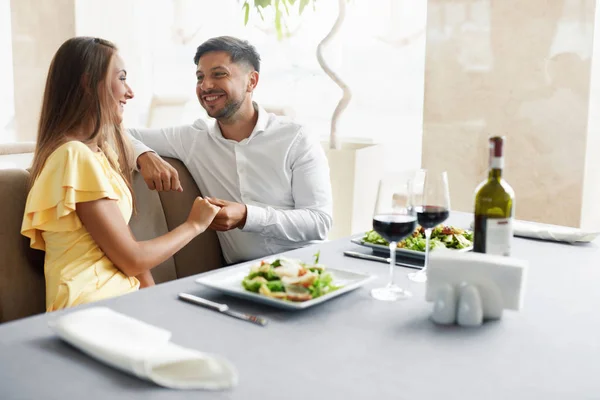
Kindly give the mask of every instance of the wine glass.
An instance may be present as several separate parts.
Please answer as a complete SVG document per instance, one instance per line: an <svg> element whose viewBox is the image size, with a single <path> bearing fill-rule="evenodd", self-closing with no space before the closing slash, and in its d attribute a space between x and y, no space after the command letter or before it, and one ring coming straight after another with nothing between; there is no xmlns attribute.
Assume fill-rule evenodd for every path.
<svg viewBox="0 0 600 400"><path fill-rule="evenodd" d="M448 180L446 172L437 172L429 170L421 170L416 173L414 178L411 182L411 191L412 203L415 208L418 223L424 229L426 241L424 267L420 271L407 274L409 279L415 282L426 282L427 278L427 269L430 249L431 235L434 228L445 221L449 217L450 204Z"/></svg>
<svg viewBox="0 0 600 400"><path fill-rule="evenodd" d="M389 242L390 255L389 282L385 287L372 289L371 294L375 299L385 301L394 301L411 297L412 293L397 286L394 282L394 272L396 260L396 253L397 243L414 232L416 225L416 212L410 203L411 197L409 179L401 174L389 174L380 179L373 219L373 230Z"/></svg>

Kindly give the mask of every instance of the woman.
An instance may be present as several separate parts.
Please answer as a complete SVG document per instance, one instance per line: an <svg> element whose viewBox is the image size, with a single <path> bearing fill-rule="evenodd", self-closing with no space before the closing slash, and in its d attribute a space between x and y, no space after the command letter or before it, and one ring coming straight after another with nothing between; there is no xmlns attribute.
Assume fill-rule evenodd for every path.
<svg viewBox="0 0 600 400"><path fill-rule="evenodd" d="M174 254L209 226L219 209L202 198L196 198L186 222L167 234L152 240L137 242L127 225L132 214L134 201L132 187L132 156L121 125L124 106L134 96L131 88L127 85L124 64L113 43L97 38L77 37L68 40L60 47L51 63L46 84L31 175L31 187L27 200L21 233L30 239L31 247L45 251L46 302L47 312L128 293L154 284L150 270Z"/></svg>

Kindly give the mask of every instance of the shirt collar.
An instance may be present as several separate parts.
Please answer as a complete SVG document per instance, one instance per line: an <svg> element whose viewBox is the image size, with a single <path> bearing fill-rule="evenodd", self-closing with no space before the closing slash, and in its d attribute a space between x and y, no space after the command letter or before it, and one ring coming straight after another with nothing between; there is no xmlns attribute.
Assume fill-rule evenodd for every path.
<svg viewBox="0 0 600 400"><path fill-rule="evenodd" d="M257 134L262 132L266 130L269 120L269 116L267 112L259 105L255 102L253 102L253 106L258 113L258 117L257 122L249 138L249 139Z"/></svg>
<svg viewBox="0 0 600 400"><path fill-rule="evenodd" d="M269 120L269 114L259 105L255 102L253 102L254 109L258 112L258 118L254 128L247 140L251 140L255 136L260 133L266 130ZM210 125L209 123L209 133L214 136L226 140L223 136L218 123L215 118Z"/></svg>

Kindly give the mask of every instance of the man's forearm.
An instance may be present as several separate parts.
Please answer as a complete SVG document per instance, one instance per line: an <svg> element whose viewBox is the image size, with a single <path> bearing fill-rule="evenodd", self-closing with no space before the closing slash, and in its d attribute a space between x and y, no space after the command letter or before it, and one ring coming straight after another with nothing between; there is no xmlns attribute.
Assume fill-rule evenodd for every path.
<svg viewBox="0 0 600 400"><path fill-rule="evenodd" d="M255 232L265 236L297 242L315 240L325 240L332 225L332 218L330 213L322 210L305 209L285 210L280 210L269 207L263 207L252 205L247 205L247 212L246 221L242 230L246 232Z"/></svg>
<svg viewBox="0 0 600 400"><path fill-rule="evenodd" d="M193 133L191 126L184 126L182 127L175 127L159 129L129 129L127 130L130 135L134 151L134 156L136 160L144 153L151 151L155 152L162 157L172 157L184 161L188 154L192 145Z"/></svg>

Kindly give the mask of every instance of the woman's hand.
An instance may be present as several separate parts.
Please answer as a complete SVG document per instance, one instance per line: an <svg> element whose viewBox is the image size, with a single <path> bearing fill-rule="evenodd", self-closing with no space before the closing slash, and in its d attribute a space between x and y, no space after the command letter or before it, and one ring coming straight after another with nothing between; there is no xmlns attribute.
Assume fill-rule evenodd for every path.
<svg viewBox="0 0 600 400"><path fill-rule="evenodd" d="M187 222L193 225L198 231L198 233L205 231L212 222L219 211L221 207L212 204L208 201L201 197L197 197L194 202L188 217Z"/></svg>

